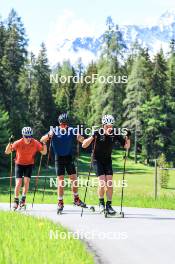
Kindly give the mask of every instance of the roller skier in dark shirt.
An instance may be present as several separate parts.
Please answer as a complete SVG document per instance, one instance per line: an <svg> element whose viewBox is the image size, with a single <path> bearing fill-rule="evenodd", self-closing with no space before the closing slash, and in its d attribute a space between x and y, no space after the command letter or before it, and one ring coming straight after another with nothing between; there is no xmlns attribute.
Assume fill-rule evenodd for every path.
<svg viewBox="0 0 175 264"><path fill-rule="evenodd" d="M99 191L98 189L99 200L100 212L103 212L105 210L111 215L117 213L112 207L113 184L112 180L113 176L112 161L112 149L116 142L120 142L120 145L126 149L130 149L130 132L126 130L126 136L119 135L115 129L113 129L114 121L114 117L111 115L105 115L102 119L102 127L98 130L94 132L92 136L84 140L82 146L83 148L87 148L91 143L95 144L94 149L94 163L96 168L96 172L99 179ZM106 190L107 201L106 204L104 199L105 191Z"/></svg>

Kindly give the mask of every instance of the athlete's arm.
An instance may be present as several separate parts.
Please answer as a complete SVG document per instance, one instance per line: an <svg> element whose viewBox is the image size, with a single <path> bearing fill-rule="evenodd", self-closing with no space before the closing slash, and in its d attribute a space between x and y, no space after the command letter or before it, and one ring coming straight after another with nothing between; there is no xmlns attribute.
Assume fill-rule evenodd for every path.
<svg viewBox="0 0 175 264"><path fill-rule="evenodd" d="M128 150L130 149L131 143L131 139L130 141L131 134L130 130L127 130L127 133L125 139L125 143L124 148Z"/></svg>
<svg viewBox="0 0 175 264"><path fill-rule="evenodd" d="M97 138L97 137L99 133L97 130L95 130L92 135L93 136L91 136L83 141L82 146L82 148L86 148L92 143L95 138Z"/></svg>
<svg viewBox="0 0 175 264"><path fill-rule="evenodd" d="M8 143L7 147L6 145L5 154L9 155L7 154L10 154L12 151L12 144L10 143Z"/></svg>
<svg viewBox="0 0 175 264"><path fill-rule="evenodd" d="M47 147L46 143L43 142L43 148L40 152L42 155L46 155L47 153Z"/></svg>
<svg viewBox="0 0 175 264"><path fill-rule="evenodd" d="M130 149L131 142L130 139L131 133L128 129L126 136L124 137L121 135L116 135L116 141L118 141L121 145L123 147L128 150L129 149Z"/></svg>
<svg viewBox="0 0 175 264"><path fill-rule="evenodd" d="M85 138L79 134L77 136L77 141L80 141L78 142L83 143Z"/></svg>
<svg viewBox="0 0 175 264"><path fill-rule="evenodd" d="M129 148L130 150L131 143L130 138L129 138L126 136L124 148L128 150Z"/></svg>
<svg viewBox="0 0 175 264"><path fill-rule="evenodd" d="M82 144L82 148L86 148L91 144L94 139L94 137L92 136L90 137L86 139L85 138Z"/></svg>
<svg viewBox="0 0 175 264"><path fill-rule="evenodd" d="M13 135L9 138L9 142L7 146L6 145L5 154L9 155L7 154L9 154L14 150L16 150L17 146L18 143L16 142L14 142L14 138Z"/></svg>
<svg viewBox="0 0 175 264"><path fill-rule="evenodd" d="M41 143L45 143L50 139L53 137L53 132L51 131L49 131L49 133L41 137L40 141Z"/></svg>

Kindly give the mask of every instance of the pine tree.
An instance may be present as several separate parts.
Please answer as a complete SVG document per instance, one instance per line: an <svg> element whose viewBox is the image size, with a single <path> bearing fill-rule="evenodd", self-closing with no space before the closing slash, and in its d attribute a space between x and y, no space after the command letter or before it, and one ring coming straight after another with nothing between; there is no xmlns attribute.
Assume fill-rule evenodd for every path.
<svg viewBox="0 0 175 264"><path fill-rule="evenodd" d="M156 95L158 96L152 96L150 100L145 102L140 108L142 124L143 135L142 136L143 151L142 156L146 159L149 164L150 159L154 159L159 157L159 155L165 151L166 151L164 143L164 139L163 128L166 128L167 116L167 115L164 111L160 96Z"/></svg>
<svg viewBox="0 0 175 264"><path fill-rule="evenodd" d="M87 72L81 73L83 72L79 72L79 77L82 77L83 81L84 79L83 83L79 82L76 86L76 91L74 103L74 111L75 118L78 122L87 126L91 124L89 124L89 119L91 114L90 107L90 103L91 89L92 85L91 84L92 79L90 78L89 77L92 77L94 73L95 75L97 72L96 64L92 62L88 67L86 71ZM85 82L87 75L88 77L87 81L91 83Z"/></svg>
<svg viewBox="0 0 175 264"><path fill-rule="evenodd" d="M30 102L30 95L32 87L34 75L35 69L34 71L35 62L35 58L34 54L31 53L30 56L26 62L21 70L19 75L17 87L20 93L21 97L21 101L25 110L21 112L21 125L22 127L31 125L31 120L33 119L32 114L32 106Z"/></svg>
<svg viewBox="0 0 175 264"><path fill-rule="evenodd" d="M48 130L50 126L54 125L56 119L55 106L51 91L50 74L50 70L46 53L46 49L44 43L41 44L41 49L34 65L34 69L33 69L31 74L33 74L32 78L31 89L29 100L29 110L31 114L32 117L30 121L32 128L33 126L34 132L36 137L39 137Z"/></svg>
<svg viewBox="0 0 175 264"><path fill-rule="evenodd" d="M99 123L102 115L107 114L113 114L117 120L116 125L120 126L122 122L122 118L123 106L122 102L124 95L124 91L122 83L119 79L120 79L121 75L121 66L119 61L122 57L122 52L125 47L122 37L122 35L117 25L115 27L110 17L107 20L107 29L104 35L105 44L102 51L102 55L100 59L97 64L97 72L99 77L102 76L103 80L101 79L97 80L95 84L92 86L91 105L91 112L92 116L91 119L91 123ZM114 81L108 83L107 79L110 75L114 77Z"/></svg>
<svg viewBox="0 0 175 264"><path fill-rule="evenodd" d="M3 105L5 109L9 114L10 122L10 127L14 135L14 136L18 136L19 132L19 128L21 127L21 112L24 111L22 103L20 98L21 96L20 92L17 87L19 74L26 60L27 53L26 49L27 45L27 41L25 33L24 27L21 21L21 18L17 16L16 12L12 9L7 20L6 27L6 39L2 61L3 75L4 77L3 88L1 91L3 99Z"/></svg>
<svg viewBox="0 0 175 264"><path fill-rule="evenodd" d="M3 66L2 61L4 55L4 51L6 38L6 30L3 22L1 20L0 25L0 104L3 105L4 105L5 97L4 99L5 93L5 79Z"/></svg>
<svg viewBox="0 0 175 264"><path fill-rule="evenodd" d="M52 87L53 86L52 90L54 90L54 94L55 102L58 112L65 112L69 113L70 116L74 115L73 110L73 104L75 96L75 82L73 81L73 77L76 75L74 67L72 66L71 65L69 61L64 61L62 66L59 65L59 66L56 73L59 77L58 79L58 83L53 83Z"/></svg>
<svg viewBox="0 0 175 264"><path fill-rule="evenodd" d="M141 50L139 55L137 57L133 64L126 88L126 97L124 101L123 102L125 109L124 113L124 117L125 121L124 120L123 126L131 129L134 131L134 142L135 158L135 162L137 162L137 153L138 137L141 137L142 133L145 133L142 130L140 111L141 106L148 100L149 100L150 95L151 83L151 69L152 67L151 62L148 55L148 52L144 50Z"/></svg>
<svg viewBox="0 0 175 264"><path fill-rule="evenodd" d="M149 158L154 159L158 157L163 152L167 157L168 150L170 143L170 130L168 125L169 123L169 118L168 116L169 110L167 94L167 67L163 52L162 50L157 54L155 55L153 63L152 86L150 99L142 105L142 118L144 134L142 139L145 151L145 155Z"/></svg>
<svg viewBox="0 0 175 264"><path fill-rule="evenodd" d="M5 157L4 151L5 149L6 144L7 146L9 135L10 137L10 132L8 128L9 126L9 120L8 113L1 109L0 110L0 136L1 134L0 139L0 169L1 171L1 168L6 166L7 164L7 157Z"/></svg>
<svg viewBox="0 0 175 264"><path fill-rule="evenodd" d="M169 134L169 142L168 151L166 151L166 156L167 160L173 160L174 164L175 164L174 154L175 150L175 41L173 38L170 42L170 50L169 57L167 63L168 67L167 68L167 78L168 76L167 85L168 89L166 97L167 101L168 109L168 122L167 124L170 131Z"/></svg>
<svg viewBox="0 0 175 264"><path fill-rule="evenodd" d="M169 90L168 92L171 97L175 99L175 41L173 38L170 43L170 52L167 64L168 65L168 69L166 70L168 70L167 75L168 73L168 86Z"/></svg>

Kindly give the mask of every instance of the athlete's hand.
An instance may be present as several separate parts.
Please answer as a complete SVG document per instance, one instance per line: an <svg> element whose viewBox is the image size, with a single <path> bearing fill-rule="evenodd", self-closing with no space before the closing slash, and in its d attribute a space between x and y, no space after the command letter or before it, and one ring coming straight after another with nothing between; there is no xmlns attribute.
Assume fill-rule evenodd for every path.
<svg viewBox="0 0 175 264"><path fill-rule="evenodd" d="M12 134L9 139L9 143L12 144L14 141L14 136Z"/></svg>
<svg viewBox="0 0 175 264"><path fill-rule="evenodd" d="M52 131L49 131L49 133L41 137L40 142L43 143L47 143L48 142L51 137L52 139L53 134L52 133L51 135Z"/></svg>
<svg viewBox="0 0 175 264"><path fill-rule="evenodd" d="M129 138L127 136L126 139L124 147L125 149L129 150L130 148L131 143Z"/></svg>
<svg viewBox="0 0 175 264"><path fill-rule="evenodd" d="M77 140L82 143L83 143L84 139L84 137L79 134L77 136Z"/></svg>
<svg viewBox="0 0 175 264"><path fill-rule="evenodd" d="M54 134L55 133L51 130L50 132L49 130L48 137L51 138L52 138Z"/></svg>
<svg viewBox="0 0 175 264"><path fill-rule="evenodd" d="M98 130L94 130L96 131L93 131L92 137L94 138L97 137L98 133Z"/></svg>

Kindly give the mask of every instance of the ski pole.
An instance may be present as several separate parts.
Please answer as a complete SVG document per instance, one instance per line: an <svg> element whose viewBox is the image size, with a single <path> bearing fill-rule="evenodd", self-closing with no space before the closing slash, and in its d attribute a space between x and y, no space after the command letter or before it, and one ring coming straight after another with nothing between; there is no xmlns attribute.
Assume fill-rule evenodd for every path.
<svg viewBox="0 0 175 264"><path fill-rule="evenodd" d="M10 208L11 210L11 205L12 201L11 197L12 195L11 196L12 192L12 179L13 165L13 157L12 150L10 155L11 157L11 164L10 168L11 166L10 171Z"/></svg>
<svg viewBox="0 0 175 264"><path fill-rule="evenodd" d="M87 191L89 185L89 181L91 172L93 165L94 154L96 145L96 141L97 137L95 135L95 142L94 140L93 150L91 156L91 160L88 176L88 178L85 191L84 200L83 202L85 203L86 199ZM82 206L81 217L83 216L83 208Z"/></svg>
<svg viewBox="0 0 175 264"><path fill-rule="evenodd" d="M38 186L38 179L41 171L41 167L43 155L41 154L39 166L37 176L35 182L35 188L33 198L32 205L32 209L33 207L33 205L35 200L35 196Z"/></svg>
<svg viewBox="0 0 175 264"><path fill-rule="evenodd" d="M50 158L51 147L52 139L50 139L49 149L48 154L46 168L48 170ZM44 183L43 194L42 201L43 203L45 195L46 183L47 178L45 176Z"/></svg>
<svg viewBox="0 0 175 264"><path fill-rule="evenodd" d="M122 186L121 201L121 214L123 209L123 204L124 190L124 181L125 177L126 163L127 158L128 154L128 150L125 149L124 158L124 162L123 173L122 182Z"/></svg>
<svg viewBox="0 0 175 264"><path fill-rule="evenodd" d="M77 141L77 176L78 178L79 166L79 158L80 150L79 141Z"/></svg>
<svg viewBox="0 0 175 264"><path fill-rule="evenodd" d="M12 192L12 180L13 166L13 158L12 147L12 143L14 139L14 138L12 134L9 140L11 152L10 155L10 209L11 211L12 198L11 200L12 196L12 194L11 196Z"/></svg>

